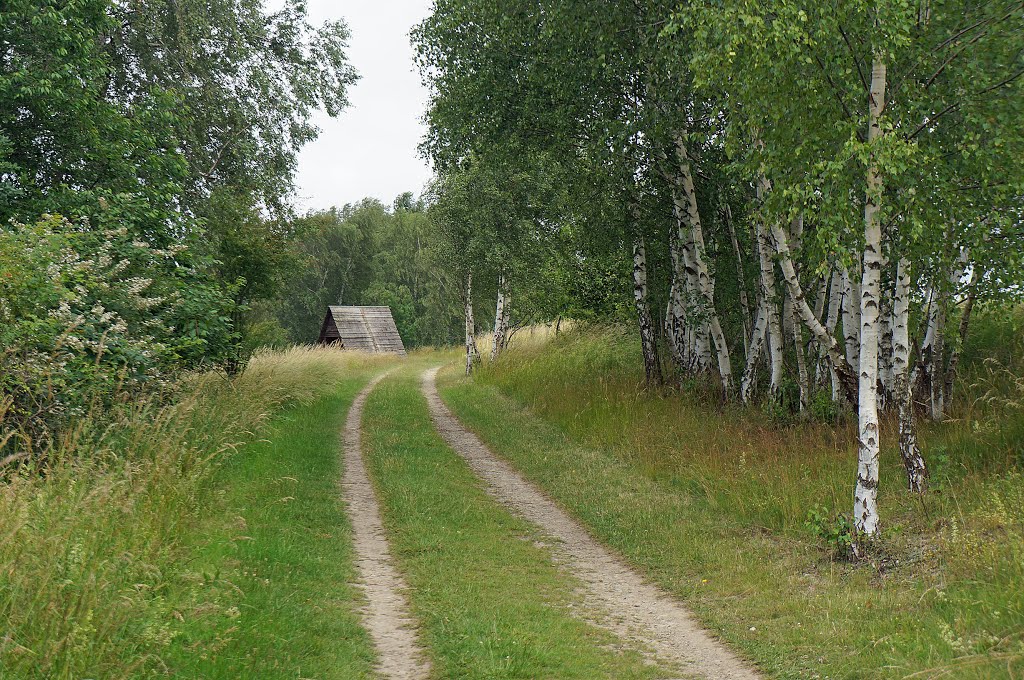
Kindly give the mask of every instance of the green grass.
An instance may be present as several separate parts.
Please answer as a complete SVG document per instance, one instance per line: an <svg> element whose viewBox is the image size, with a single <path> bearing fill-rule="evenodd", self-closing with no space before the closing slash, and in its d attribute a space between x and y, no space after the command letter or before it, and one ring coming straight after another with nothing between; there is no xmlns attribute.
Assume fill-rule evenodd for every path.
<svg viewBox="0 0 1024 680"><path fill-rule="evenodd" d="M274 421L265 439L242 448L214 479L220 496L213 510L218 521L204 523L202 538L206 546L196 560L196 576L208 584L213 598L188 615L191 624L175 642L175 653L168 664L178 676L213 679L332 678L342 679L372 677L373 650L355 609L360 597L351 585L355 577L351 544L351 528L340 501L339 437L349 405L367 380L359 375L342 380L337 393L308 406L294 408ZM198 655L190 651L197 643L207 648Z"/></svg>
<svg viewBox="0 0 1024 680"><path fill-rule="evenodd" d="M468 467L436 434L429 418L426 401L419 391L419 366L412 366L382 383L369 398L364 416L364 443L370 471L377 487L393 552L411 590L411 604L422 626L438 678L648 678L656 672L635 653L621 650L609 634L570 615L569 606L578 605L575 580L552 564L548 549L536 543L530 525L512 515L487 496Z"/></svg>
<svg viewBox="0 0 1024 680"><path fill-rule="evenodd" d="M344 585L349 575L348 531L339 509L336 484L340 416L357 387L387 360L322 349L297 348L255 357L243 375L199 374L182 379L170 404L159 398L132 402L121 411L84 416L47 454L45 467L8 476L0 488L0 678L61 680L163 677L315 677L357 677L368 668L368 643L353 626L352 595Z"/></svg>
<svg viewBox="0 0 1024 680"><path fill-rule="evenodd" d="M884 458L881 503L887 532L871 564L836 563L803 524L809 508L841 509L851 502L855 457L848 431L810 424L781 427L756 410L704 406L694 394L653 394L642 391L639 357L630 339L606 333L572 335L544 348L511 353L472 382L443 373L442 396L467 425L589 527L592 532L672 592L685 599L703 621L759 664L769 676L780 678L901 678L905 677L1008 678L1024 674L1024 486L1012 463L1022 441L1004 435L1018 426L1010 415L997 427L964 423L928 428L926 436L940 488L923 503L902 491L898 459L888 450Z"/></svg>

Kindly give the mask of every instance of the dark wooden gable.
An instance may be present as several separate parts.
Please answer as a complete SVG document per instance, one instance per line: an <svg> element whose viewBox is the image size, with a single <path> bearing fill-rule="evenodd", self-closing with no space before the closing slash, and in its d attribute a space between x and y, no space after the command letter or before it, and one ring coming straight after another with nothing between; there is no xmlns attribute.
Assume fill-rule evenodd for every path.
<svg viewBox="0 0 1024 680"><path fill-rule="evenodd" d="M339 331L336 323L331 312L329 310L322 324L319 340L319 344L342 344Z"/></svg>
<svg viewBox="0 0 1024 680"><path fill-rule="evenodd" d="M346 349L357 350L372 353L391 353L406 355L405 349L389 307L378 307L331 306L325 318L320 335L320 342L327 344L339 344Z"/></svg>

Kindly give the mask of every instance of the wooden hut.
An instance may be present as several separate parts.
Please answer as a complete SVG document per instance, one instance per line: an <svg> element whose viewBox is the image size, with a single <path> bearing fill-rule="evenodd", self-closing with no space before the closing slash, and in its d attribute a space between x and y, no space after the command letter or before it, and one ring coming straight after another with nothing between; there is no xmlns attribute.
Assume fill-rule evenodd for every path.
<svg viewBox="0 0 1024 680"><path fill-rule="evenodd" d="M406 351L389 307L383 306L330 306L323 322L318 343L325 344L338 345L346 349L363 351L371 353L392 353L405 356Z"/></svg>

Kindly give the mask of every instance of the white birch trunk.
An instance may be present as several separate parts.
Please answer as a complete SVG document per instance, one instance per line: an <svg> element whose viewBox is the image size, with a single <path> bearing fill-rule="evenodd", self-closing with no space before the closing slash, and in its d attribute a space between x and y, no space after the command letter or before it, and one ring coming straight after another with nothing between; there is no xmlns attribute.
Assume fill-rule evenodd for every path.
<svg viewBox="0 0 1024 680"><path fill-rule="evenodd" d="M472 296L472 272L466 274L465 295L465 335L466 357L466 376L470 375L475 365L479 360L479 354L475 339L475 323L473 311Z"/></svg>
<svg viewBox="0 0 1024 680"><path fill-rule="evenodd" d="M687 373L692 367L692 361L690 357L686 331L687 325L685 304L686 272L680 251L680 240L678 220L670 231L670 256L672 268L672 280L666 312L666 333L668 338L672 361L679 373Z"/></svg>
<svg viewBox="0 0 1024 680"><path fill-rule="evenodd" d="M633 245L633 272L634 298L638 320L638 325L640 333L646 380L648 385L659 385L662 381L660 365L658 358L653 322L648 301L648 291L645 242L642 237L637 237Z"/></svg>
<svg viewBox="0 0 1024 680"><path fill-rule="evenodd" d="M809 408L810 390L803 337L802 327L797 320L796 306L801 303L793 296L793 288L787 284L787 290L790 294L786 297L788 310L787 315L790 333L793 340L797 364L799 395L799 410L802 414ZM803 230L803 216L798 216L792 223L792 241L799 251ZM797 282L799 285L799 270L794 262L794 269L797 276ZM815 319L820 319L820 315L815 313Z"/></svg>
<svg viewBox="0 0 1024 680"><path fill-rule="evenodd" d="M768 320L768 310L759 295L757 311L755 315L753 331L748 345L749 349L746 356L746 364L741 383L741 398L744 403L749 403L752 397L754 386L756 382L756 368L762 354L767 334Z"/></svg>
<svg viewBox="0 0 1024 680"><path fill-rule="evenodd" d="M843 312L843 330L846 352L846 358L849 365L853 367L859 366L860 328L860 301L861 295L860 286L848 270L844 268L843 273L844 280Z"/></svg>
<svg viewBox="0 0 1024 680"><path fill-rule="evenodd" d="M809 405L810 395L810 389L803 336L802 327L797 321L795 303L790 302L789 309L790 325L796 356L798 375L799 398L800 402L799 409L801 413L805 413Z"/></svg>
<svg viewBox="0 0 1024 680"><path fill-rule="evenodd" d="M883 179L873 158L869 163L866 174L866 195L864 215L865 229L865 242L860 312L860 379L858 401L859 447L857 480L854 502L854 525L858 535L870 537L877 534L879 526L877 495L879 476L879 427L877 401L878 355L878 327L880 295L880 278L883 259L883 248L879 211L883 190ZM886 66L880 53L876 53L873 60L870 92L868 144L873 144L882 136L881 118L885 105Z"/></svg>
<svg viewBox="0 0 1024 680"><path fill-rule="evenodd" d="M825 323L825 329L829 337L834 338L843 299L842 275L838 268L833 268L829 290L829 300ZM837 373L828 363L828 368L830 376L832 400L837 403L842 397L841 387ZM823 361L828 355L828 346L819 342L819 356Z"/></svg>
<svg viewBox="0 0 1024 680"><path fill-rule="evenodd" d="M507 330L504 324L507 318L506 307L507 303L506 298L506 276L503 270L499 275L494 328L493 335L493 340L490 357L492 361L496 360L504 348Z"/></svg>
<svg viewBox="0 0 1024 680"><path fill-rule="evenodd" d="M894 288L885 280L886 273L889 269L889 262L883 251L880 273L880 286L881 294L879 312L879 337L878 364L879 382L882 388L879 394L879 403L881 408L888 409L893 400L893 381L894 377L893 366L894 339L893 318L894 313L892 295Z"/></svg>
<svg viewBox="0 0 1024 680"><path fill-rule="evenodd" d="M773 223L771 227L776 249L780 257L780 265L789 294L794 303L794 309L819 344L824 346L833 369L837 375L844 395L852 400L856 392L856 377L851 366L847 361L837 341L822 325L807 302L805 297L793 262L787 234L779 224ZM767 179L762 178L765 188L769 187Z"/></svg>
<svg viewBox="0 0 1024 680"><path fill-rule="evenodd" d="M761 302L766 319L766 327L770 374L769 395L773 400L778 398L782 380L784 364L782 327L779 315L773 256L774 248L762 219L755 223L755 236L758 248L761 292ZM771 188L770 183L765 176L761 175L757 186L757 196L762 204Z"/></svg>
<svg viewBox="0 0 1024 680"><path fill-rule="evenodd" d="M892 319L893 345L892 369L893 375L893 396L898 410L899 426L899 451L907 476L908 489L914 492L924 492L926 483L927 469L917 439L910 375L910 339L909 328L910 286L911 282L910 263L906 258L901 258L898 264L897 276L893 297L893 315Z"/></svg>
<svg viewBox="0 0 1024 680"><path fill-rule="evenodd" d="M704 259L705 247L703 232L689 158L682 137L678 135L675 140L675 147L678 170L675 196L682 200L677 206L678 214L684 217L685 223L689 225L694 246L692 254L701 305L701 315L706 316L709 333L714 343L723 390L727 396L732 394L734 388L729 349L714 303L714 281Z"/></svg>

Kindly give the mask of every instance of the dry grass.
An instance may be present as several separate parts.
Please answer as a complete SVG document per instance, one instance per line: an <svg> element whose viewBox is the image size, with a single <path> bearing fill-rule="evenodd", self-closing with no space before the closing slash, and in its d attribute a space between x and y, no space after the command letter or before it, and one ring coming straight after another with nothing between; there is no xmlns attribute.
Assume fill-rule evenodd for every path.
<svg viewBox="0 0 1024 680"><path fill-rule="evenodd" d="M739 645L775 677L962 678L1020 677L1024 670L1024 484L1019 470L1024 460L1024 410L1020 406L1019 376L1024 375L1024 335L1012 331L1021 327L981 315L976 338L966 350L958 396L947 423L922 425L922 440L932 472L932 489L924 499L905 491L902 468L891 441L893 423L882 423L891 437L884 441L880 495L884 534L866 563L833 562L833 545L822 542L806 524L811 508L828 524L836 512L850 512L856 464L855 438L850 424L790 423L759 409L713 403L705 386L688 384L683 390L645 391L638 342L626 331L598 328L568 335L543 347L512 348L500 362L483 366L475 381L452 380L444 396L463 419L608 542L669 589L686 598L706 623Z"/></svg>
<svg viewBox="0 0 1024 680"><path fill-rule="evenodd" d="M307 403L332 391L344 375L384 360L335 350L299 348L256 356L243 374L232 379L218 373L196 374L181 381L173 404L136 403L115 414L98 414L82 420L45 455L46 463L19 469L0 486L0 619L4 624L0 647L0 665L6 677L71 678L92 677L115 678L139 677L164 670L161 656L175 638L184 607L202 607L204 576L192 573L182 539L201 517L210 488L207 482L221 460L241 443L252 440L270 416L292 402Z"/></svg>

